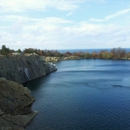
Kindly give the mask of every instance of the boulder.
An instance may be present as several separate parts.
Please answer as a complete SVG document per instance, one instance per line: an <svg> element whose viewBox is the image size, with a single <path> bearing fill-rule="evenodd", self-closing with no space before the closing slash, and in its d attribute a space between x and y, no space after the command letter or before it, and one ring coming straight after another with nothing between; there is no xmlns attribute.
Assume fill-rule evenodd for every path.
<svg viewBox="0 0 130 130"><path fill-rule="evenodd" d="M5 78L0 78L0 127L1 125L0 130L23 130L32 119L36 116L37 112L31 110L31 107L33 103L35 100L33 96L31 94L30 90L22 85L17 83L13 81L6 80Z"/></svg>

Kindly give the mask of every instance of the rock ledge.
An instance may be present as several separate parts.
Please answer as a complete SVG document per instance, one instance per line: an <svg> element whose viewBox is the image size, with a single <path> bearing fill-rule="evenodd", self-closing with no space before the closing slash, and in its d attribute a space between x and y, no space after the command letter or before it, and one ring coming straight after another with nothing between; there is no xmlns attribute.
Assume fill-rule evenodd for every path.
<svg viewBox="0 0 130 130"><path fill-rule="evenodd" d="M0 78L0 130L24 130L24 129L31 120L36 116L38 112L34 111L31 110L31 106L35 100L34 97L31 96L31 94L30 90L22 85L17 83L13 81L6 80L5 78Z"/></svg>

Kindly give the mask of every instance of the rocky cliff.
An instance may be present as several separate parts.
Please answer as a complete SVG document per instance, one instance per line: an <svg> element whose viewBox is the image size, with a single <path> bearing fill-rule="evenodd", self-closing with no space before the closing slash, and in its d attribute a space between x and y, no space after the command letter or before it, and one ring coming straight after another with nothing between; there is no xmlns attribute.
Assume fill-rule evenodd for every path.
<svg viewBox="0 0 130 130"><path fill-rule="evenodd" d="M42 58L38 56L33 55L31 56L16 56L4 57L0 57L0 77L3 77L9 80L11 80L15 81L19 83L23 83L37 78L47 74L48 73L52 72L56 70L56 67L52 64L50 64L44 61L43 58Z"/></svg>
<svg viewBox="0 0 130 130"><path fill-rule="evenodd" d="M31 110L31 106L32 104L35 100L31 95L31 93L29 89L25 87L24 88L21 84L15 83L17 82L7 80L3 78L0 78L0 130L24 130L24 129L31 120L36 116L37 112Z"/></svg>

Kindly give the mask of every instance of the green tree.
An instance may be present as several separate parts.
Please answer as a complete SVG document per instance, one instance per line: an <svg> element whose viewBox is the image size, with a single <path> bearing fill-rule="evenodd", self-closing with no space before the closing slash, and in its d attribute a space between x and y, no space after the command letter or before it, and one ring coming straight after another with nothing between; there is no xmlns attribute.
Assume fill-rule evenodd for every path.
<svg viewBox="0 0 130 130"><path fill-rule="evenodd" d="M91 56L89 52L86 52L84 56L86 58L90 58L90 56Z"/></svg>
<svg viewBox="0 0 130 130"><path fill-rule="evenodd" d="M22 52L19 48L18 51L20 54Z"/></svg>
<svg viewBox="0 0 130 130"><path fill-rule="evenodd" d="M91 58L98 58L98 56L97 52L93 52L91 55Z"/></svg>
<svg viewBox="0 0 130 130"><path fill-rule="evenodd" d="M102 58L105 59L111 59L113 55L111 52L103 52L102 54Z"/></svg>
<svg viewBox="0 0 130 130"><path fill-rule="evenodd" d="M9 55L10 51L10 49L8 47L7 49L5 45L2 45L1 54L4 55Z"/></svg>

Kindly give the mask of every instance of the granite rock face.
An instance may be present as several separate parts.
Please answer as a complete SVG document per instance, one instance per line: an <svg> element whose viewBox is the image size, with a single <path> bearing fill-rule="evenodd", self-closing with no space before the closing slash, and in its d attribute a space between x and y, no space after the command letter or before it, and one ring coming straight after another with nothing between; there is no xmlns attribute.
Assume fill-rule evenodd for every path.
<svg viewBox="0 0 130 130"><path fill-rule="evenodd" d="M8 57L4 56L0 56L0 130L24 130L24 129L30 121L31 120L36 116L37 112L31 110L32 105L35 100L31 95L31 93L29 89L18 83L23 83L37 78L40 77L57 70L55 66L52 64L46 62L39 56L34 55L30 56L25 56L21 55L19 56L10 56Z"/></svg>
<svg viewBox="0 0 130 130"><path fill-rule="evenodd" d="M21 84L15 83L17 82L7 80L3 78L0 78L0 130L24 130L24 129L31 120L36 116L37 112L31 110L31 106L35 100L34 97L31 96L31 93L29 89L25 87L24 88Z"/></svg>
<svg viewBox="0 0 130 130"><path fill-rule="evenodd" d="M9 80L11 80L15 81L19 83L23 83L37 78L47 74L48 73L55 71L56 71L56 67L51 64L48 63L43 60L44 59L39 56L34 55L30 56L16 56L4 57L0 57L0 77L3 77Z"/></svg>

